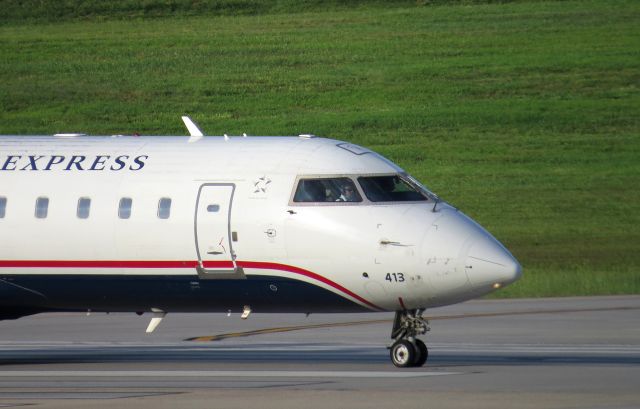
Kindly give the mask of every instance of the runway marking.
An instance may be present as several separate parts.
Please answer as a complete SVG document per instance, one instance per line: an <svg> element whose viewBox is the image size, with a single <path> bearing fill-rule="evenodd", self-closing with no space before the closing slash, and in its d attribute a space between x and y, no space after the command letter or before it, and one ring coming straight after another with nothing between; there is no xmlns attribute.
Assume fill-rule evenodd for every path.
<svg viewBox="0 0 640 409"><path fill-rule="evenodd" d="M177 394L174 392L99 392L57 391L53 392L49 391L43 392L34 392L30 391L26 392L0 392L0 398L7 400L8 399L37 399L41 400L48 399L117 399L136 398L156 396L172 395ZM0 408L7 407L14 407L19 405L11 405L13 404L4 405L0 404Z"/></svg>
<svg viewBox="0 0 640 409"><path fill-rule="evenodd" d="M466 318L492 317L499 316L537 315L544 314L570 313L591 312L616 311L621 311L640 310L640 306L636 306L634 307L612 307L590 308L556 309L551 309L531 310L504 312L484 313L453 315L449 315L430 317L426 318L430 320L457 319Z"/></svg>
<svg viewBox="0 0 640 409"><path fill-rule="evenodd" d="M243 332L239 332L207 336L202 336L185 339L185 341L217 341L229 338L245 337L264 334L275 333L281 333L308 329L340 327L392 322L391 320L385 319L379 319L381 320L358 321L354 322L332 323L315 324L296 326L268 328Z"/></svg>
<svg viewBox="0 0 640 409"><path fill-rule="evenodd" d="M460 372L436 372L400 371L396 372L388 371L257 371L253 370L243 371L119 371L110 371L0 371L0 378L16 378L35 377L58 378L94 378L149 377L188 378L305 378L407 378L454 375L461 374Z"/></svg>
<svg viewBox="0 0 640 409"><path fill-rule="evenodd" d="M376 320L368 320L337 323L329 323L295 326L268 328L243 332L236 332L216 335L192 337L184 340L186 341L210 342L223 340L229 338L247 337L257 335L289 332L309 329L326 328L353 326L386 323L393 323L392 319L380 319ZM588 312L617 311L640 310L640 307L604 307L602 308L561 309L513 311L489 313L477 313L453 315L448 315L425 317L428 320L437 320L491 317L506 316L531 315Z"/></svg>
<svg viewBox="0 0 640 409"><path fill-rule="evenodd" d="M486 352L491 353L495 352L506 353L514 352L523 353L588 353L616 355L614 354L635 355L640 354L640 345L614 345L604 344L600 345L586 344L556 345L551 344L547 345L529 344L466 344L462 343L453 345L451 344L432 344L428 345L435 350L442 352L458 352L463 351L472 353L479 352Z"/></svg>
<svg viewBox="0 0 640 409"><path fill-rule="evenodd" d="M115 354L128 354L142 356L158 354L177 354L204 353L208 354L231 353L249 353L260 352L279 353L283 352L296 353L321 353L325 352L340 353L363 352L377 353L381 350L379 344L365 345L336 345L332 344L322 345L279 344L240 346L226 346L220 345L213 348L209 346L196 346L192 344L165 344L153 345L137 343L123 344L114 344L102 342L89 344L81 344L69 343L61 344L33 343L29 344L0 342L0 360L15 358L17 353L28 354L29 358L33 359L71 353L84 355L98 352L105 356ZM519 353L560 354L560 353L621 355L634 356L640 355L640 345L594 344L519 344L497 343L486 344L470 343L429 343L429 348L433 351L449 353Z"/></svg>

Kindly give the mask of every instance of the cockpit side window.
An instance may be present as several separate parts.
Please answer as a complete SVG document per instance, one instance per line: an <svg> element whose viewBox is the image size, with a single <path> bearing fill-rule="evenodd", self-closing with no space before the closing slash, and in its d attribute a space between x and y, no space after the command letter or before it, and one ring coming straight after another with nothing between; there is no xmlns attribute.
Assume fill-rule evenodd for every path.
<svg viewBox="0 0 640 409"><path fill-rule="evenodd" d="M418 190L398 175L386 175L382 176L363 176L358 178L359 183L368 199L373 202L396 202L419 201L426 201L429 199Z"/></svg>
<svg viewBox="0 0 640 409"><path fill-rule="evenodd" d="M362 198L359 193L354 183L350 178L344 177L339 177L335 178L303 178L299 179L298 185L292 201L298 203L341 202L362 202Z"/></svg>

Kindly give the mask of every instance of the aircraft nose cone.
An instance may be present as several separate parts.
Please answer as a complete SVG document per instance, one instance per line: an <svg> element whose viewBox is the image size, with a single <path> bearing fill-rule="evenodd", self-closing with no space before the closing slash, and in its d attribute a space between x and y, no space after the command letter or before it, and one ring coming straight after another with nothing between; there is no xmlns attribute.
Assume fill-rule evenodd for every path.
<svg viewBox="0 0 640 409"><path fill-rule="evenodd" d="M473 243L469 249L466 261L466 269L469 280L476 287L489 285L496 289L514 282L518 280L522 274L522 268L518 262L504 246L491 236L483 234L478 237Z"/></svg>

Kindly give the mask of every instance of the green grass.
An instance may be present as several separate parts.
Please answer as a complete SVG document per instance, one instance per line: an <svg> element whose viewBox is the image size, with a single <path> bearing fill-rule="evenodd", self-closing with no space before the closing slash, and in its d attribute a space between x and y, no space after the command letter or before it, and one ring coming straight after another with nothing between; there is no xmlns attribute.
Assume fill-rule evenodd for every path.
<svg viewBox="0 0 640 409"><path fill-rule="evenodd" d="M179 115L188 113L210 134L286 135L311 132L368 146L390 158L493 232L524 265L523 280L497 294L501 296L533 296L640 293L640 4L636 1L519 1L496 4L490 1L360 2L350 5L338 1L272 2L217 2L226 11L189 9L188 2L151 0L145 3L153 13L124 7L136 2L116 2L120 10L91 9L91 1L83 2L88 12L69 11L20 14L15 1L2 1L0 50L0 133L50 134L55 132L185 134ZM179 3L170 14L165 8Z"/></svg>
<svg viewBox="0 0 640 409"><path fill-rule="evenodd" d="M169 16L232 16L292 13L333 10L347 10L357 8L386 7L400 5L404 6L451 3L451 0L422 0L417 2L409 0L213 0L205 1L183 0L66 0L49 1L37 0L0 0L0 21L24 22L25 20L41 22L49 22L80 19L103 20L142 18L165 18ZM460 5L464 2L471 4L491 0L457 0Z"/></svg>

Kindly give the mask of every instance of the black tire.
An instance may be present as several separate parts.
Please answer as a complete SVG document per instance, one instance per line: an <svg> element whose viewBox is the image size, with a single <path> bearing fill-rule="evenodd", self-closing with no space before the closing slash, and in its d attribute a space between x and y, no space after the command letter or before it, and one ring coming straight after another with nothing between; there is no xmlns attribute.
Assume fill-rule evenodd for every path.
<svg viewBox="0 0 640 409"><path fill-rule="evenodd" d="M396 342L391 346L390 351L390 355L392 363L397 367L403 368L410 367L414 366L414 362L416 361L417 352L416 348L412 342L403 339Z"/></svg>
<svg viewBox="0 0 640 409"><path fill-rule="evenodd" d="M426 362L428 358L428 350L424 342L416 338L415 343L415 344L417 352L414 364L415 367L422 367Z"/></svg>

